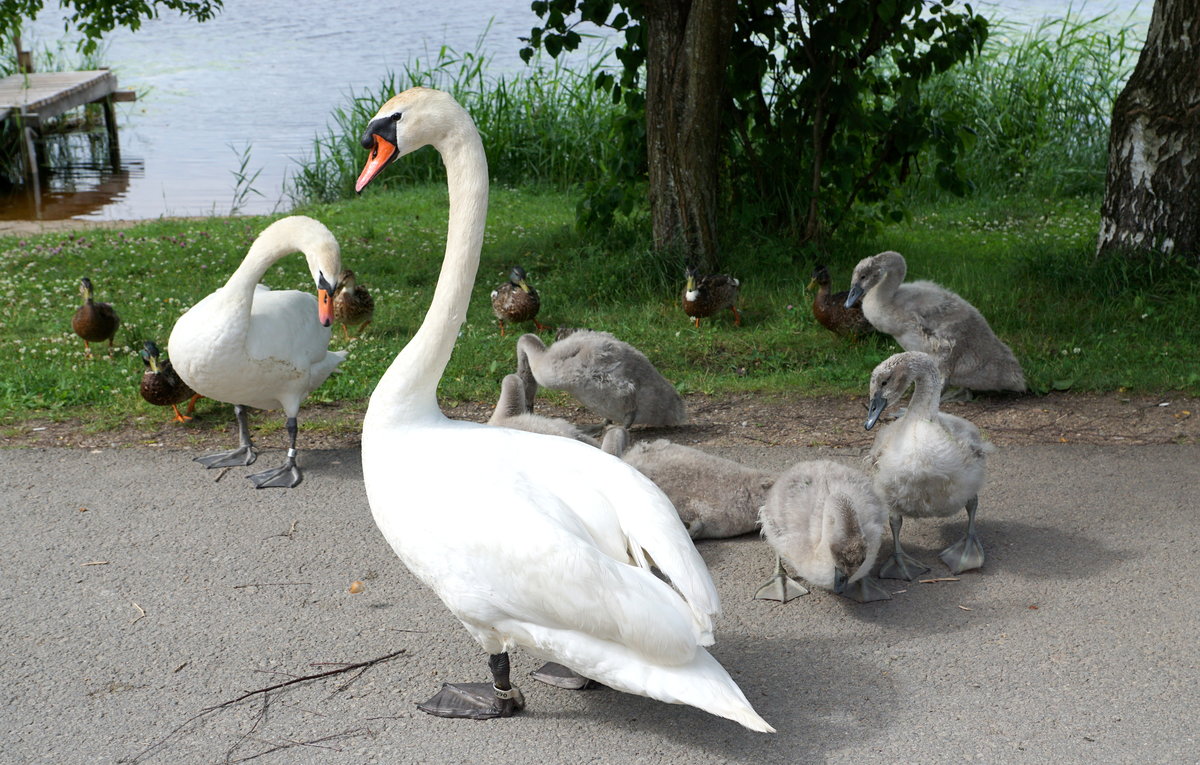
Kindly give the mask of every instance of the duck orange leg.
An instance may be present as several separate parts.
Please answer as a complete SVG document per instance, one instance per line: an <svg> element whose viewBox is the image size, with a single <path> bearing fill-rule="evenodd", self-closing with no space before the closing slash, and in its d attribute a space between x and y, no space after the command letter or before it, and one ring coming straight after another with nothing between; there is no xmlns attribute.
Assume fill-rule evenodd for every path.
<svg viewBox="0 0 1200 765"><path fill-rule="evenodd" d="M730 306L735 318L734 323L735 326L741 326L741 320L740 315L736 307Z"/></svg>

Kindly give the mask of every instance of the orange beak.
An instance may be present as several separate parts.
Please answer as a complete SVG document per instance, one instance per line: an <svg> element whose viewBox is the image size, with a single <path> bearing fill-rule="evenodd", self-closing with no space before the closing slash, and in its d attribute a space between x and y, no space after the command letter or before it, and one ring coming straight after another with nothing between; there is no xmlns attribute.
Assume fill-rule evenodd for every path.
<svg viewBox="0 0 1200 765"><path fill-rule="evenodd" d="M372 136L374 140L374 146L369 157L356 182L355 191L359 192L385 167L395 154L397 147L388 141L376 134Z"/></svg>
<svg viewBox="0 0 1200 765"><path fill-rule="evenodd" d="M321 324L326 327L332 325L333 315L333 301L331 293L327 290L323 289L319 289L317 294L318 300L318 317Z"/></svg>

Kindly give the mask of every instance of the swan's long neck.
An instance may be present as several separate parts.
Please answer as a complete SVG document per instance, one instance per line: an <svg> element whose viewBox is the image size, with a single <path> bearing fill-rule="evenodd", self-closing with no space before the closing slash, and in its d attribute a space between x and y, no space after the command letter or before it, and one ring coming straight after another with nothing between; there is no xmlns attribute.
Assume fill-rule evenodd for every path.
<svg viewBox="0 0 1200 765"><path fill-rule="evenodd" d="M488 199L488 167L480 137L464 111L461 124L436 146L446 167L449 192L449 216L445 256L431 303L421 327L389 367L372 394L364 426L406 423L443 417L437 403L436 388L447 364L466 313L479 262L485 225Z"/></svg>
<svg viewBox="0 0 1200 765"><path fill-rule="evenodd" d="M246 256L222 288L229 305L236 307L239 316L248 322L255 289L270 267L279 260L298 249L290 240L267 234L258 237L252 244Z"/></svg>

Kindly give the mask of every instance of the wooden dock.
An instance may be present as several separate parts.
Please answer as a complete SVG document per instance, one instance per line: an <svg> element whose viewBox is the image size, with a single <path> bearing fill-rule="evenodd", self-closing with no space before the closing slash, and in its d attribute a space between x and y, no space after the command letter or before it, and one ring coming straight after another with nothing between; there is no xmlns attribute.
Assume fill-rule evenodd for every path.
<svg viewBox="0 0 1200 765"><path fill-rule="evenodd" d="M103 108L106 126L110 139L110 156L115 167L119 161L119 148L113 102L136 100L135 92L118 88L116 75L109 70L102 70L14 74L0 79L0 121L7 119L19 119L22 132L22 150L26 161L27 173L34 187L35 194L40 192L39 167L37 146L44 124L74 108L99 101Z"/></svg>

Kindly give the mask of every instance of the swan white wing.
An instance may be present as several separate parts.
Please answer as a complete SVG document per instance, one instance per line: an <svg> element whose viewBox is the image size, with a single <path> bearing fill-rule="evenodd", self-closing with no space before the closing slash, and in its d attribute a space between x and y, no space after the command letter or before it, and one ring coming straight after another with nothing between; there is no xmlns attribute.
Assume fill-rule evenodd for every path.
<svg viewBox="0 0 1200 765"><path fill-rule="evenodd" d="M638 565L647 568L652 564L665 574L693 608L704 645L711 643L711 617L719 613L719 600L711 576L669 499L653 482L622 460L577 442L569 442L569 450L554 442L545 456L532 458L539 483L565 501L594 531L607 548L623 546ZM552 464L555 459L563 460L561 466ZM540 444L536 448L542 452L546 447Z"/></svg>
<svg viewBox="0 0 1200 765"><path fill-rule="evenodd" d="M711 643L711 617L720 607L710 575L668 500L650 481L617 459L585 444L560 438L468 423L449 422L442 427L386 436L388 447L373 440L364 451L364 469L371 506L382 532L412 571L434 589L466 624L487 625L500 618L564 629L578 629L606 640L633 640L645 651L656 651L655 640L677 646ZM402 495L378 490L400 465L407 474L421 477ZM684 631L659 624L670 611L680 615ZM650 560L678 587L678 593L649 572ZM470 465L473 472L468 486L457 474L459 465ZM373 462L375 455L391 455L386 464Z"/></svg>

